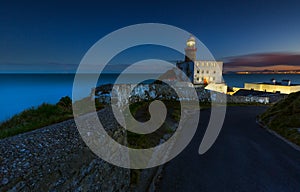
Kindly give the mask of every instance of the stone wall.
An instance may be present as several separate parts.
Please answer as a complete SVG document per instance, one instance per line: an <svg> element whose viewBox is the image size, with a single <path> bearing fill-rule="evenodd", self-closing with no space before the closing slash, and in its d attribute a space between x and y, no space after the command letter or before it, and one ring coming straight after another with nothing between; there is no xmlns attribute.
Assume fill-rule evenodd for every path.
<svg viewBox="0 0 300 192"><path fill-rule="evenodd" d="M0 141L0 191L94 191L130 191L130 170L114 166L104 161L91 152L82 140L76 128L74 120L70 120L43 128L37 130L1 140ZM104 109L98 112L99 118L104 121L109 133L117 140L122 140L124 136L123 132L119 129L117 124L110 117L105 115L109 109Z"/></svg>
<svg viewBox="0 0 300 192"><path fill-rule="evenodd" d="M266 97L250 96L234 96L228 95L227 98L227 103L259 103L266 104L270 103L269 98L270 97Z"/></svg>

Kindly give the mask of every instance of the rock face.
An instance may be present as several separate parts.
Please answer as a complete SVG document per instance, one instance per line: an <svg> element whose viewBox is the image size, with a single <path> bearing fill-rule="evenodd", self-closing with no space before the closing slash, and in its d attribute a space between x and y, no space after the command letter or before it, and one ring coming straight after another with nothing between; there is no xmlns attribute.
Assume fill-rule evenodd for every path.
<svg viewBox="0 0 300 192"><path fill-rule="evenodd" d="M0 141L0 191L96 191L129 191L130 183L130 170L117 167L107 163L92 153L82 140L76 128L74 120L70 120L43 128L37 130L1 140ZM109 116L105 115L109 109L102 109L98 114L108 127L109 131L117 140L121 140L124 136L113 119Z"/></svg>
<svg viewBox="0 0 300 192"><path fill-rule="evenodd" d="M166 84L137 84L139 85L133 84L115 84L117 85L111 86L110 91L101 87L97 88L96 96L99 102L106 103L112 103L120 107L129 103L133 103L141 101L154 100L152 99L171 100L180 100L180 99L185 100L191 99L191 96L194 90L192 87L188 87L188 84L176 85L174 87L179 87L178 91L179 90L182 97L179 99L179 97L175 91L172 87ZM204 87L198 87L195 89L198 96L199 101L204 102L211 102L211 95L209 90L204 89ZM111 102L110 100L111 97Z"/></svg>
<svg viewBox="0 0 300 192"><path fill-rule="evenodd" d="M97 99L102 103L111 103L116 104L119 108L129 103L133 103L141 101L158 99L167 100L180 100L178 96L174 90L170 86L166 84L137 84L139 85L131 84L118 84L114 85L114 88L111 84L110 91L106 86L104 90L102 87L97 88ZM196 86L195 90L197 94L199 102L233 103L259 103L266 104L272 102L277 101L282 98L275 98L271 95L261 96L254 96L250 95L246 96L234 96L208 90L203 86ZM182 86L181 90L183 98L180 99L187 100L191 98L192 88Z"/></svg>

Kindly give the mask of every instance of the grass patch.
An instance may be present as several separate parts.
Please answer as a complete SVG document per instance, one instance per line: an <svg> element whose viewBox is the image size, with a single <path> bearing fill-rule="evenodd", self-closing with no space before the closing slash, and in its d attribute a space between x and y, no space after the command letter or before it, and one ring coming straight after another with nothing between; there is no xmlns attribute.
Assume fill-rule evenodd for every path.
<svg viewBox="0 0 300 192"><path fill-rule="evenodd" d="M179 121L180 117L180 103L176 101L167 101L165 100L163 101L167 108L167 116L165 121L160 128L153 132L149 134L137 134L130 131L127 131L127 143L129 148L143 149L157 146L164 135L168 134L172 134L174 133L174 129L170 128L173 126ZM144 102L139 102L131 104L129 108L132 115L135 119L141 122L144 122L149 120L150 119L150 115L148 111L151 101L146 101ZM127 125L130 125L130 122L127 122Z"/></svg>
<svg viewBox="0 0 300 192"><path fill-rule="evenodd" d="M259 116L260 121L276 132L290 141L300 146L300 134L298 130L300 127L300 92L296 92L291 94L286 98L280 101L269 108L268 107L267 111Z"/></svg>
<svg viewBox="0 0 300 192"><path fill-rule="evenodd" d="M5 121L0 124L0 139L16 135L22 133L30 131L46 126L66 120L73 118L72 101L70 97L66 96L61 98L57 104L52 104L44 103L37 107L32 107L27 109L20 113L15 115L11 118ZM96 102L97 109L104 108L101 104ZM80 102L82 101L77 101Z"/></svg>
<svg viewBox="0 0 300 192"><path fill-rule="evenodd" d="M177 127L173 128L179 123L181 116L181 105L179 101L173 100L161 100L165 105L167 109L167 114L166 119L160 128L153 132L149 134L137 134L130 131L126 131L127 133L127 143L129 148L143 149L157 146L164 135L168 134L172 135L175 131ZM141 102L130 104L129 108L132 115L135 119L141 122L144 122L150 120L150 115L148 111L149 110L149 106L152 101L145 101ZM206 103L208 102L202 103L195 102L187 101L181 101L184 102L185 109L192 110L196 109L195 104L200 105L196 108L201 109L211 108L211 103ZM130 125L130 122L127 122L127 125Z"/></svg>
<svg viewBox="0 0 300 192"><path fill-rule="evenodd" d="M87 97L80 100L76 101L75 100L74 107L74 111L76 115L80 115L92 112L96 109L96 111L100 110L100 109L104 108L104 104L100 103L97 99L94 100L94 104L90 97Z"/></svg>
<svg viewBox="0 0 300 192"><path fill-rule="evenodd" d="M140 149L144 149L157 146L165 135L168 134L172 135L175 131L174 126L179 121L181 113L179 112L181 111L180 102L167 100L162 100L167 108L167 114L166 119L161 127L155 131L149 134L137 134L126 130L127 140L127 146L131 148ZM131 113L134 118L139 121L144 122L150 119L150 115L148 111L149 106L152 101L146 101L142 102L132 103L129 107ZM136 169L132 169L130 172L130 183L133 188L140 182L142 170Z"/></svg>
<svg viewBox="0 0 300 192"><path fill-rule="evenodd" d="M37 107L36 108L32 107L26 110L25 110L19 114L15 115L10 119L6 121L3 122L0 126L0 138L3 138L15 135L21 133L29 131L42 127L68 119L73 117L72 112L72 111L67 110L59 105L55 105L44 103L43 104Z"/></svg>
<svg viewBox="0 0 300 192"><path fill-rule="evenodd" d="M131 169L130 172L130 183L132 187L138 184L140 180L141 170L133 169Z"/></svg>

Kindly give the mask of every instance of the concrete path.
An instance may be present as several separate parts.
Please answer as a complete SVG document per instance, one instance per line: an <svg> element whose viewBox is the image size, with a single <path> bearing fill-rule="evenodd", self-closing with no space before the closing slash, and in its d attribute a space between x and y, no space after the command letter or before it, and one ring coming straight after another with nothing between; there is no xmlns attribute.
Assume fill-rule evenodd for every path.
<svg viewBox="0 0 300 192"><path fill-rule="evenodd" d="M191 142L185 150L178 156L167 164L163 172L163 177L158 186L158 191L168 191L172 192L179 191L189 192L196 191L274 191L300 191L300 152L296 150L284 142L260 127L256 124L255 119L257 115L262 113L267 108L263 107L248 106L244 107L229 107L226 116L225 122L221 132L216 142L210 150L203 155L198 155L198 149L209 119L210 110L201 111L201 120L196 134Z"/></svg>

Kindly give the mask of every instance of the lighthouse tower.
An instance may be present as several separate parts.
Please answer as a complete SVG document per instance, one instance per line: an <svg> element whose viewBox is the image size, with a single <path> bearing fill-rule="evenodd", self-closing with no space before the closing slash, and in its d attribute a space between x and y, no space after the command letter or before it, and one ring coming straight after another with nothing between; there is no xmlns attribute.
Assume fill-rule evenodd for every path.
<svg viewBox="0 0 300 192"><path fill-rule="evenodd" d="M189 36L191 37L187 40L186 44L185 53L185 62L191 61L195 61L196 59L196 51L197 51L195 38L193 36Z"/></svg>

